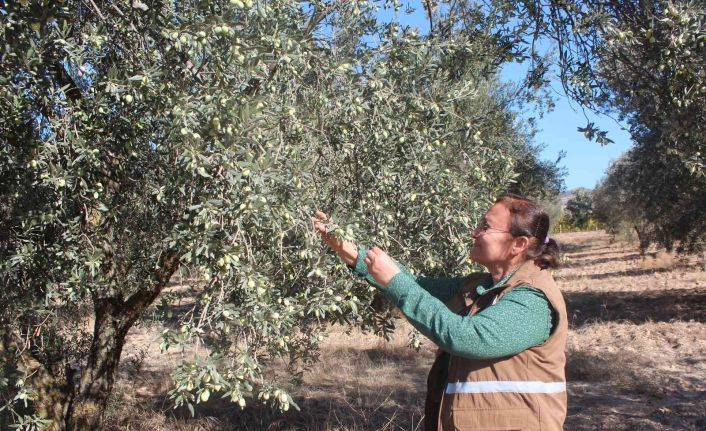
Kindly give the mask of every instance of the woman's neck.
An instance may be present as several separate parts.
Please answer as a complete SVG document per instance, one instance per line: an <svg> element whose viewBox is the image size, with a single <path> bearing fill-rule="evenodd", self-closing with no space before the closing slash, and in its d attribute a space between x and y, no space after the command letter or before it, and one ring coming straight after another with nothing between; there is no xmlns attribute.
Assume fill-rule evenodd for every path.
<svg viewBox="0 0 706 431"><path fill-rule="evenodd" d="M492 277L493 284L496 284L506 276L517 269L524 261L517 261L513 260L513 261L503 264L492 267L494 268L487 267Z"/></svg>

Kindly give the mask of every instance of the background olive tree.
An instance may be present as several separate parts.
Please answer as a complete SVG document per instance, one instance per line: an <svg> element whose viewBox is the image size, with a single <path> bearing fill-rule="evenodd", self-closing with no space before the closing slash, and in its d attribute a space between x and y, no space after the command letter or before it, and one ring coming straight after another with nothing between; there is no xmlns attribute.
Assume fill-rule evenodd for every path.
<svg viewBox="0 0 706 431"><path fill-rule="evenodd" d="M595 218L605 227L607 232L613 235L630 236L635 233L639 242L641 251L645 252L651 243L653 238L659 238L658 232L650 232L654 225L645 219L645 201L636 199L634 182L639 172L639 164L635 162L635 158L630 151L614 162L613 162L598 186L593 193L593 206Z"/></svg>
<svg viewBox="0 0 706 431"><path fill-rule="evenodd" d="M439 28L450 33L459 27L471 32L478 31L478 27L465 25L465 20L483 15L486 26L494 28L494 34L502 35L508 56L528 63L527 88L549 81L556 72L566 94L584 109L614 116L627 123L635 147L628 154L631 175L622 175L623 168L612 169L611 187L619 185L631 195L630 204L639 210L643 225L642 244L656 243L665 247L688 251L702 250L706 237L703 196L706 192L704 168L706 93L706 51L705 2L696 0L684 1L655 0L641 1L595 0L495 0L486 2L466 1L454 2L448 13L440 15ZM589 139L604 145L610 144L610 137L591 123L579 128Z"/></svg>
<svg viewBox="0 0 706 431"><path fill-rule="evenodd" d="M635 146L604 180L612 187L618 183L629 196L626 205L641 209L639 218L642 222L640 238L643 250L649 243L656 243L669 249L676 248L681 251L703 251L705 235L706 220L703 216L706 205L701 197L706 195L706 177L704 169L706 102L706 29L704 22L706 15L706 4L702 1L668 2L667 1L642 2L619 20L613 22L606 28L606 43L600 54L599 72L611 94L610 101L620 115L627 119Z"/></svg>
<svg viewBox="0 0 706 431"><path fill-rule="evenodd" d="M385 333L391 329L390 315L370 308L371 289L351 279L348 269L323 249L308 220L316 208L331 212L339 223L334 233L367 244L378 243L418 272L467 271L468 236L477 218L500 190L530 181L537 158L517 162L520 154L535 154L527 135L508 110L508 95L497 85L494 73L507 56L496 35L473 37L462 34L424 37L394 22L376 22L376 3L268 0L197 2L1 2L0 166L0 289L1 426L97 429L114 381L126 334L148 311L167 325L160 344L164 350L195 342L204 343L212 354L181 366L174 373L173 402L190 408L217 393L242 407L257 400L287 410L294 402L281 383L298 379L309 361L315 360L322 333L331 322L342 322ZM192 297L187 309L177 307L166 289L177 270L185 272ZM290 365L287 375L274 375L267 364L284 357ZM557 175L541 176L550 184L559 184Z"/></svg>
<svg viewBox="0 0 706 431"><path fill-rule="evenodd" d="M594 218L593 197L592 193L590 190L583 188L579 188L573 191L573 196L568 200L564 209L564 218L569 225L579 228L586 228L591 220Z"/></svg>
<svg viewBox="0 0 706 431"><path fill-rule="evenodd" d="M565 94L583 109L611 116L626 123L635 149L629 153L636 168L631 178L620 176L610 180L619 185L624 178L623 188L630 191L645 223L642 238L643 243L690 251L703 250L705 238L703 196L706 192L704 169L704 119L706 107L706 29L704 25L706 6L702 0L657 0L635 1L607 0L461 0L452 2L427 2L436 13L430 15L433 27L441 37L461 33L477 36L492 34L508 59L525 63L528 70L521 90L526 92L523 101L533 101L539 96L540 107L545 104L542 89L557 76ZM578 128L589 139L605 146L612 142L607 133L589 122Z"/></svg>

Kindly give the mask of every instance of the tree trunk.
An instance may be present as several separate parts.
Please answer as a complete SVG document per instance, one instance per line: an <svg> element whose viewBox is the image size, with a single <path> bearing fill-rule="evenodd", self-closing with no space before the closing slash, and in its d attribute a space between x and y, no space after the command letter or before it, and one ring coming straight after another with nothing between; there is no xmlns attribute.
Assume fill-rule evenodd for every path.
<svg viewBox="0 0 706 431"><path fill-rule="evenodd" d="M122 301L112 298L95 301L95 321L93 338L85 367L80 370L67 369L60 370L39 362L25 349L17 364L17 368L26 374L32 375L32 385L37 393L36 405L27 413L35 412L40 418L51 420L48 430L53 431L96 430L101 428L102 417L112 390L122 351L128 331L162 288L140 294L141 301ZM0 345L0 352L9 345L6 339Z"/></svg>
<svg viewBox="0 0 706 431"><path fill-rule="evenodd" d="M96 316L93 338L87 364L81 371L80 378L69 401L65 419L66 429L71 430L94 430L100 428L102 416L106 409L108 399L112 391L115 378L126 336L135 319L126 315L125 311L138 316L142 310L124 310L124 304L116 304L114 300L101 300L95 307Z"/></svg>
<svg viewBox="0 0 706 431"><path fill-rule="evenodd" d="M128 332L135 322L154 301L167 284L179 265L177 254L173 252L166 252L161 255L151 283L127 298L117 297L93 298L95 318L93 337L85 366L80 370L68 368L65 362L57 367L42 362L41 358L35 358L29 349L22 347L22 339L15 340L7 333L0 330L0 360L7 356L19 352L20 357L13 366L31 376L31 383L38 395L35 403L27 413L36 413L39 417L53 422L46 428L51 431L77 431L101 429L101 424L114 383L122 351ZM4 417L0 414L0 425L5 429Z"/></svg>
<svg viewBox="0 0 706 431"><path fill-rule="evenodd" d="M40 418L53 420L53 424L47 428L51 431L63 429L63 420L66 416L70 391L70 387L59 367L43 364L32 354L32 350L24 345L23 341L17 334L3 331L0 340L0 365L4 368L7 375L16 372L22 375L31 376L31 385L36 393L36 398L34 403L25 407L21 404L15 407L17 413L30 415L35 414ZM12 422L10 414L0 411L0 430L9 429Z"/></svg>
<svg viewBox="0 0 706 431"><path fill-rule="evenodd" d="M124 303L118 303L113 300L103 300L96 303L94 334L87 362L78 379L77 370L66 369L41 362L31 355L31 349L26 349L6 334L0 340L0 353L11 350L11 356L19 355L13 362L12 367L22 374L31 375L31 384L36 392L36 399L33 406L28 406L26 413L20 405L20 414L36 414L38 417L52 421L47 429L51 431L95 430L100 429L101 421L114 381L126 335L136 318L145 308L127 309ZM0 415L0 428L5 429L8 424L3 422L10 419Z"/></svg>
<svg viewBox="0 0 706 431"><path fill-rule="evenodd" d="M33 380L33 384L37 391L37 405L36 414L41 418L52 419L54 423L47 429L54 431L65 429L62 422L68 412L71 386L62 376L56 377L54 376L44 368L40 368Z"/></svg>
<svg viewBox="0 0 706 431"><path fill-rule="evenodd" d="M649 246L649 241L645 234L640 228L638 225L634 225L634 229L636 233L638 238L639 244L640 255L644 256L644 255L646 251Z"/></svg>
<svg viewBox="0 0 706 431"><path fill-rule="evenodd" d="M124 343L128 332L134 323L153 302L168 283L179 264L177 254L173 252L167 252L162 255L157 269L153 275L153 282L148 288L138 291L125 300L116 298L94 299L95 317L94 334L88 359L84 369L69 401L64 423L67 430L99 430L107 405L108 399L111 394Z"/></svg>

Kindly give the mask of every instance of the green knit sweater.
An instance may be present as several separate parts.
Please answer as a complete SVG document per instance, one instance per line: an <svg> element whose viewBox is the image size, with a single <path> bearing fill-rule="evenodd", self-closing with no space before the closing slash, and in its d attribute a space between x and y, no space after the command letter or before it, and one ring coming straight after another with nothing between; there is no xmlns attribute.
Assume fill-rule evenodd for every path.
<svg viewBox="0 0 706 431"><path fill-rule="evenodd" d="M394 276L386 287L379 285L368 272L364 259L368 250L364 247L360 247L356 264L352 271L380 290L400 309L414 327L444 350L456 356L478 359L500 358L513 355L543 343L549 338L553 324L553 310L547 298L541 291L530 286L517 287L508 292L493 305L472 316L462 316L451 311L445 304L460 289L463 277L440 278L415 277L403 265L399 265L401 272ZM510 274L493 286L491 277L476 287L476 293L480 295L502 284L509 278Z"/></svg>

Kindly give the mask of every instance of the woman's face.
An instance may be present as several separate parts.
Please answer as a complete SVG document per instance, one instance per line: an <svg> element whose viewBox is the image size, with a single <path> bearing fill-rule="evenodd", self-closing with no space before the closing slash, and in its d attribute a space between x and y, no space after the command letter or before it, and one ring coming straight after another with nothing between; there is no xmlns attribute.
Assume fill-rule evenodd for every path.
<svg viewBox="0 0 706 431"><path fill-rule="evenodd" d="M470 258L476 262L486 267L490 268L508 263L514 258L513 251L513 237L510 233L511 223L511 212L502 204L496 203L488 210L479 224L471 234L475 241L470 254Z"/></svg>

